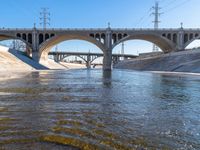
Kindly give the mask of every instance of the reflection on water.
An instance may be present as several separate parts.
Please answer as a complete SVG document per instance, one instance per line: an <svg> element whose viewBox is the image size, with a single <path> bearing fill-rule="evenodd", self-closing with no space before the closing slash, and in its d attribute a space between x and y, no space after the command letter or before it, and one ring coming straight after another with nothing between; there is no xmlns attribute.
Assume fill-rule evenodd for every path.
<svg viewBox="0 0 200 150"><path fill-rule="evenodd" d="M72 70L70 71L48 71L34 72L27 75L19 74L22 78L1 81L0 86L0 149L18 149L22 150L33 149L108 149L128 150L145 148L150 149L200 149L200 96L199 92L200 86L200 77L160 75L148 73L128 71L115 70L111 73L105 71L102 76L102 70Z"/></svg>

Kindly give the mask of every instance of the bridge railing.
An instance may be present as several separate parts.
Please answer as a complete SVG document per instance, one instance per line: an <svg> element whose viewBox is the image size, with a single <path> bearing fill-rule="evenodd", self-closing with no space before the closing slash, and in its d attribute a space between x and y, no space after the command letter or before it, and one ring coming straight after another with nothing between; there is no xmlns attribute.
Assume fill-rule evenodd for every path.
<svg viewBox="0 0 200 150"><path fill-rule="evenodd" d="M151 28L112 28L112 31L131 31L129 30L136 31L153 31L151 30L156 31L174 31L181 30L181 28L161 28L157 29ZM184 31L200 31L200 28L183 28Z"/></svg>
<svg viewBox="0 0 200 150"><path fill-rule="evenodd" d="M49 28L45 29L41 28L35 28L36 30L43 31L105 31L108 29L106 28ZM112 31L174 31L181 30L181 28L161 28L157 29L151 28L111 28ZM0 31L31 31L35 29L33 28L6 28L2 27L4 28L0 28ZM200 31L200 28L183 28L184 31Z"/></svg>
<svg viewBox="0 0 200 150"><path fill-rule="evenodd" d="M45 31L104 31L107 29L105 28L49 28L45 29L41 28L35 28L36 30ZM35 29L33 28L0 28L1 31L28 31L32 30L31 31Z"/></svg>

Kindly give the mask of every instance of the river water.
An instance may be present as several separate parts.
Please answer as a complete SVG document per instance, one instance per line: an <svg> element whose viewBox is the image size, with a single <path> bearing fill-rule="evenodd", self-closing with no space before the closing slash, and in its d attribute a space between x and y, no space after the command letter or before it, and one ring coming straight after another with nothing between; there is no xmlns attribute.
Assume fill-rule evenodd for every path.
<svg viewBox="0 0 200 150"><path fill-rule="evenodd" d="M91 150L96 149L106 149L110 150L115 149L119 150L144 149L181 149L185 150L200 149L200 77L196 76L187 76L160 74L156 74L144 72L137 72L125 70L113 70L112 74L104 73L100 70L70 70L66 71L45 71L26 73L13 73L10 75L17 75L18 79L1 80L0 85L0 149L37 150L50 149L48 150L79 149ZM1 77L7 77L8 72Z"/></svg>

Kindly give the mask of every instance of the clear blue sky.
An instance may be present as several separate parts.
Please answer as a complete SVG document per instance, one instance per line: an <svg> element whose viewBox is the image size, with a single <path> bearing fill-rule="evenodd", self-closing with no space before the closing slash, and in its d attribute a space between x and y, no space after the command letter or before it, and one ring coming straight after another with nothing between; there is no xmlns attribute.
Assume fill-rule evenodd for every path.
<svg viewBox="0 0 200 150"><path fill-rule="evenodd" d="M0 11L0 19L1 17L0 27L13 27L11 28L20 27L33 27L34 22L36 23L38 28L40 26L39 21L39 13L42 7L48 7L51 14L51 23L50 27L55 27L59 28L63 27L82 28L103 28L107 27L107 23L110 22L112 27L132 28L137 27L153 27L152 21L154 16L150 16L150 9L154 4L156 0L1 0ZM160 0L160 7L162 7L161 12L164 12L160 17L161 22L159 27L172 28L176 28L180 27L180 22L184 22L184 27L200 28L200 0ZM59 49L65 50L80 51L88 51L89 49L92 51L98 51L96 47L91 44L81 41L69 41L71 42L66 42L59 45ZM133 53L149 51L152 49L152 44L147 42L139 41L138 40L125 43L125 53ZM116 52L120 51L120 45L113 51Z"/></svg>

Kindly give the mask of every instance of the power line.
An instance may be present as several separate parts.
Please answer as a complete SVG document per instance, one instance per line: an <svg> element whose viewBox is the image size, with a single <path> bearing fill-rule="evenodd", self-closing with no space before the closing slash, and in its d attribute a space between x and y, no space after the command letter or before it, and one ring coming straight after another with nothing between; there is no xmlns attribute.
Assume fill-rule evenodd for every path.
<svg viewBox="0 0 200 150"><path fill-rule="evenodd" d="M144 15L141 18L138 19L138 21L136 22L135 26L137 26L143 23L149 17L149 14L152 11L152 8L145 12ZM174 3L174 1L177 1L177 0L171 0L169 4L168 0L157 0L158 2L162 2L164 5L166 2L168 2L167 4L167 6L172 3ZM173 1L173 2L171 2L171 1ZM149 24L148 25L149 25Z"/></svg>
<svg viewBox="0 0 200 150"><path fill-rule="evenodd" d="M167 8L176 2L178 1L176 0L170 0L169 2L168 0L168 3L167 3L161 7L166 8Z"/></svg>
<svg viewBox="0 0 200 150"><path fill-rule="evenodd" d="M49 24L50 27L50 14L48 10L50 9L46 8L41 8L42 10L40 13L40 25L42 25L44 30L45 29L46 29Z"/></svg>
<svg viewBox="0 0 200 150"><path fill-rule="evenodd" d="M164 3L168 1L166 0L159 0L159 2L160 2Z"/></svg>
<svg viewBox="0 0 200 150"><path fill-rule="evenodd" d="M183 5L191 1L192 0L184 0L184 1L176 5L175 6L168 9L163 12L166 13L167 13L174 10L175 9L182 6Z"/></svg>
<svg viewBox="0 0 200 150"><path fill-rule="evenodd" d="M136 22L136 26L141 24L148 16L149 18L149 14L151 10L150 8L148 11L146 11L144 15Z"/></svg>

